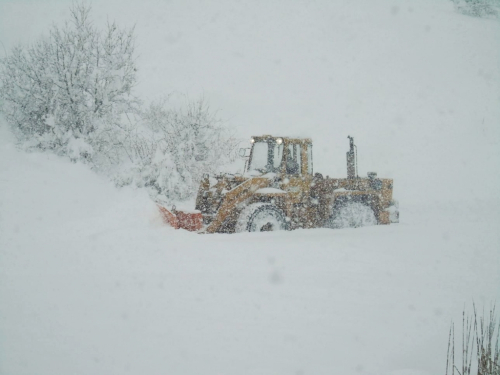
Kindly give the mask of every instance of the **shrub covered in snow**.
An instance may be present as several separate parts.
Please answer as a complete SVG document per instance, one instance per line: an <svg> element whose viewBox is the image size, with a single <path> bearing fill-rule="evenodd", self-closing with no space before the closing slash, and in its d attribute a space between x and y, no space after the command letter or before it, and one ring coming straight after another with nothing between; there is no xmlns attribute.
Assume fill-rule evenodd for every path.
<svg viewBox="0 0 500 375"><path fill-rule="evenodd" d="M133 184L142 187L147 187L153 196L163 195L167 200L184 200L194 194L203 173L213 173L223 164L234 161L236 148L240 142L232 137L203 100L189 102L179 108L169 107L166 100L157 102L144 109L132 90L136 82L133 29L119 29L115 23L109 23L104 31L96 29L89 18L90 7L78 3L71 10L70 20L62 27L53 26L48 36L29 46L16 46L10 55L0 60L0 108L23 148L47 150L89 164L92 168L112 174L118 185Z"/></svg>
<svg viewBox="0 0 500 375"><path fill-rule="evenodd" d="M151 104L141 115L140 131L134 132L129 141L130 154L133 162L131 168L121 173L117 178L120 184L133 182L139 186L146 186L152 188L152 193L163 196L170 200L181 200L189 198L196 193L200 181L204 173L216 173L222 165L234 162L236 155L236 150L240 141L232 136L230 131L222 123L210 109L205 100L201 99L197 101L187 101L180 108L172 107L166 99Z"/></svg>

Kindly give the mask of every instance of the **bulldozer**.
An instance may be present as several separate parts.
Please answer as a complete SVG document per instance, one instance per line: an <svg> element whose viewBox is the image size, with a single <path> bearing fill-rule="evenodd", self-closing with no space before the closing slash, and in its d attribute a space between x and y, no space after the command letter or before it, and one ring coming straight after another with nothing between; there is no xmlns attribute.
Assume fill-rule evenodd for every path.
<svg viewBox="0 0 500 375"><path fill-rule="evenodd" d="M170 210L159 204L160 211L165 222L174 227L202 233L228 233L270 231L316 228L334 228L357 227L372 225L386 225L399 222L398 202L393 199L393 179L378 178L376 172L369 172L366 177L359 177L357 167L357 149L353 138L349 136L349 149L346 154L347 164L347 178L332 178L313 172L313 144L311 138L296 138L265 135L251 137L251 147L240 149L240 156L245 159L244 173L234 174L204 175L197 194L195 210L187 211L176 210L175 206Z"/></svg>

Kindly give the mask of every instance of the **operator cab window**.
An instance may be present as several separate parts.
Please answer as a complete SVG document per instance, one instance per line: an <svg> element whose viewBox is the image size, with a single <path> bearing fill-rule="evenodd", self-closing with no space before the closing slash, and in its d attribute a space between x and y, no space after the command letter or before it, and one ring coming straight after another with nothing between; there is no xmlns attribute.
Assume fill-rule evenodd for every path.
<svg viewBox="0 0 500 375"><path fill-rule="evenodd" d="M307 154L308 170L308 174L313 174L313 167L312 150L312 144L308 144L307 147Z"/></svg>
<svg viewBox="0 0 500 375"><path fill-rule="evenodd" d="M287 174L301 174L301 145L297 144L288 144L288 150L286 161L286 170Z"/></svg>
<svg viewBox="0 0 500 375"><path fill-rule="evenodd" d="M260 173L267 173L272 172L276 173L280 171L281 162L283 153L283 144L277 144L276 142L266 141L259 141L254 143L251 156L250 164L248 170L250 171L254 170Z"/></svg>

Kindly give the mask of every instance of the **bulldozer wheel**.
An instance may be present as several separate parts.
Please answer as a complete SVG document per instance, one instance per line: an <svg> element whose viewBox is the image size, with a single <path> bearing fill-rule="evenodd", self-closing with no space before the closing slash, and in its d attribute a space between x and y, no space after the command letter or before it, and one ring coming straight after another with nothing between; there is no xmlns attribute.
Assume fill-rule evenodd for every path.
<svg viewBox="0 0 500 375"><path fill-rule="evenodd" d="M328 222L328 226L332 228L355 228L365 226L377 225L378 221L372 208L368 205L358 201L350 201L348 202L343 202L335 206Z"/></svg>
<svg viewBox="0 0 500 375"><path fill-rule="evenodd" d="M235 227L235 232L256 232L286 230L287 226L285 215L282 210L271 204L265 203L255 203L248 206L241 212Z"/></svg>

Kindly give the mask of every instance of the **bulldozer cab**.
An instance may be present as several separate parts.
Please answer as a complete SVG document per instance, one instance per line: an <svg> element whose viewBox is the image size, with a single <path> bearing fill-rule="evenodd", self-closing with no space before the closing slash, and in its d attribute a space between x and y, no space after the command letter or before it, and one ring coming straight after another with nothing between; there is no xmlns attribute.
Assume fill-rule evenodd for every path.
<svg viewBox="0 0 500 375"><path fill-rule="evenodd" d="M280 174L283 176L305 176L312 175L312 140L305 139L269 136L253 137L251 139L252 145L249 158L247 172L270 173Z"/></svg>
<svg viewBox="0 0 500 375"><path fill-rule="evenodd" d="M276 173L277 180L280 189L288 193L288 204L299 204L304 203L310 197L310 189L313 172L312 163L312 140L308 139L266 136L260 137L252 137L251 141L252 145L248 166L249 174Z"/></svg>

